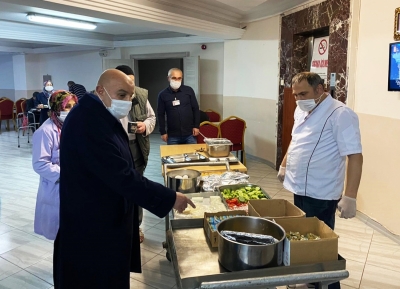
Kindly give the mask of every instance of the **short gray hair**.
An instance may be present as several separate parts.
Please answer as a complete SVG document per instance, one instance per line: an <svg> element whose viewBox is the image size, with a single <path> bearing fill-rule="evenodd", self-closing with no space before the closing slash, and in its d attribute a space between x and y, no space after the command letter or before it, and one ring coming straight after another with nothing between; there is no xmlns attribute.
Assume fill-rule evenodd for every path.
<svg viewBox="0 0 400 289"><path fill-rule="evenodd" d="M324 86L324 81L320 76L319 74L311 72L303 72L296 74L292 79L292 85L295 84L297 84L303 81L304 80L306 80L311 87L315 90L317 89L318 85L320 85Z"/></svg>
<svg viewBox="0 0 400 289"><path fill-rule="evenodd" d="M180 71L182 74L183 76L183 73L181 69L177 68L171 68L168 72L168 77L170 77L173 71Z"/></svg>

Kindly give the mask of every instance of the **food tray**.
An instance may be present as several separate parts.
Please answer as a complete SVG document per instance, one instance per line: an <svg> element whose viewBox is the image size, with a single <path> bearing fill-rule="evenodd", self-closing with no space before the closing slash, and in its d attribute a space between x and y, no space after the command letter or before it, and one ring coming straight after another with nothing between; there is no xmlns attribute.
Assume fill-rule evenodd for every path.
<svg viewBox="0 0 400 289"><path fill-rule="evenodd" d="M207 157L204 156L204 155L197 153L185 153L183 154L173 155L169 156L165 156L161 158L162 163L171 163L169 164L176 163L182 163L199 162L203 162L208 161Z"/></svg>
<svg viewBox="0 0 400 289"><path fill-rule="evenodd" d="M256 184L248 183L246 184L241 184L223 185L218 187L217 190L222 200L226 207L229 211L233 210L228 205L225 199L222 195L222 191L225 189L237 190L238 189L245 187L260 187L262 193L265 195L266 199L271 199L271 197L263 190L261 186L260 186ZM247 211L248 210L248 206L246 204L245 206L241 206L234 209L237 210L243 210Z"/></svg>

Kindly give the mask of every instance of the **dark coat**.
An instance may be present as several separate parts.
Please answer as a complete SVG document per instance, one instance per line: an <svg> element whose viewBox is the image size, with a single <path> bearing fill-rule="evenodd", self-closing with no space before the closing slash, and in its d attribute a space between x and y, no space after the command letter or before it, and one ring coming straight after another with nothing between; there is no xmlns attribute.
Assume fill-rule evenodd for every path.
<svg viewBox="0 0 400 289"><path fill-rule="evenodd" d="M49 107L49 99L52 93L42 92L38 94L35 101L34 102L35 107L36 107L40 104L46 105ZM40 118L39 122L41 126L49 117L48 114L49 108L43 108L40 111Z"/></svg>
<svg viewBox="0 0 400 289"><path fill-rule="evenodd" d="M135 171L126 133L119 121L110 114L96 96L87 93L69 114L62 128L60 148L60 226L54 249L54 280L56 289L81 289L85 288L108 289L112 288L129 289L130 271L141 272L138 217L137 204L160 217L164 217L173 207L176 197L175 192L157 183L148 180Z"/></svg>

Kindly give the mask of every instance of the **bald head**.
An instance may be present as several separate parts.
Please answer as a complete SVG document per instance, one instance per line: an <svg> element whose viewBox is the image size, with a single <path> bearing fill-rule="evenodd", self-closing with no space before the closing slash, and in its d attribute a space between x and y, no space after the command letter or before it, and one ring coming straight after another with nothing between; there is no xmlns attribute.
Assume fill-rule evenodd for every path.
<svg viewBox="0 0 400 289"><path fill-rule="evenodd" d="M109 69L104 71L101 75L99 79L96 87L96 91L97 95L101 98L104 104L108 107L111 105L111 98L113 99L129 101L134 93L134 81L124 73L116 69Z"/></svg>

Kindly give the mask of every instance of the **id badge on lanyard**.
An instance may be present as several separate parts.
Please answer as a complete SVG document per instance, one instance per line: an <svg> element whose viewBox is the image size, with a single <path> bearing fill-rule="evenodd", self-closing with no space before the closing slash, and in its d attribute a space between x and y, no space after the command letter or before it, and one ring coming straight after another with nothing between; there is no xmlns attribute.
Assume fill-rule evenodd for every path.
<svg viewBox="0 0 400 289"><path fill-rule="evenodd" d="M173 106L179 106L180 104L180 100L178 100L175 98L176 99L172 102Z"/></svg>

